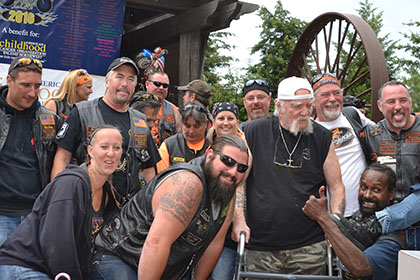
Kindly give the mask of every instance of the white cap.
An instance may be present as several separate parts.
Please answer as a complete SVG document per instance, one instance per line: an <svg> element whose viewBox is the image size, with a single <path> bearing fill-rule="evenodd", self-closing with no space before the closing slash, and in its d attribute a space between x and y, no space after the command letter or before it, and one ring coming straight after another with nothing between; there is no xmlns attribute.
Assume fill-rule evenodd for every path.
<svg viewBox="0 0 420 280"><path fill-rule="evenodd" d="M289 77L283 80L279 83L277 97L280 100L300 100L304 99L313 98L314 97L312 88L310 84L306 79L293 76L294 77ZM301 90L299 89L304 89L309 91L310 93L309 94L301 95L295 95L296 91Z"/></svg>

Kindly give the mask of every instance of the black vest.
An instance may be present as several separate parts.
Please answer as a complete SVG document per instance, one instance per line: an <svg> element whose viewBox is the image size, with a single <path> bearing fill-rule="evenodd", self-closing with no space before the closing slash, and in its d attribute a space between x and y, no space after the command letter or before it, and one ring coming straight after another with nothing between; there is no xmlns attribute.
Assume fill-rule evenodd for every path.
<svg viewBox="0 0 420 280"><path fill-rule="evenodd" d="M187 170L195 173L200 178L203 183L203 196L199 207L193 219L189 225L179 238L172 245L170 255L161 279L183 279L194 266L218 232L225 220L229 204L224 208L219 211L218 217L213 217L212 205L209 197L207 185L201 165L204 161L204 157L194 159L193 164L188 164L180 163L165 170L160 173L128 202L114 217L111 222L105 225L94 242L99 249L115 255L124 261L137 271L139 261L144 243L154 218L152 211L152 198L155 191L166 178L176 172Z"/></svg>
<svg viewBox="0 0 420 280"><path fill-rule="evenodd" d="M193 159L200 156L204 155L209 145L211 144L207 138L205 138L205 142L201 150L197 151L197 153L193 153L195 152L189 148L184 137L182 133L178 133L164 140L168 151L169 157L169 162L170 166L183 162L187 163Z"/></svg>

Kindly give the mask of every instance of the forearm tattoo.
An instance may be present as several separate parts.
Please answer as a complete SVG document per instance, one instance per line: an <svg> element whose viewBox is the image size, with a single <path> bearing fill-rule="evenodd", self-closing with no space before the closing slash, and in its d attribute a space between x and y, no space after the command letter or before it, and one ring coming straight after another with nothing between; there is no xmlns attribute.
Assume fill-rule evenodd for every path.
<svg viewBox="0 0 420 280"><path fill-rule="evenodd" d="M236 194L235 207L240 208L244 208L246 203L245 191L244 193L243 189L238 188L236 191Z"/></svg>
<svg viewBox="0 0 420 280"><path fill-rule="evenodd" d="M202 185L199 179L194 175L184 172L174 174L168 179L170 184L173 186L171 190L163 194L158 208L163 211L169 213L182 224L187 227L192 219L201 200L202 196Z"/></svg>

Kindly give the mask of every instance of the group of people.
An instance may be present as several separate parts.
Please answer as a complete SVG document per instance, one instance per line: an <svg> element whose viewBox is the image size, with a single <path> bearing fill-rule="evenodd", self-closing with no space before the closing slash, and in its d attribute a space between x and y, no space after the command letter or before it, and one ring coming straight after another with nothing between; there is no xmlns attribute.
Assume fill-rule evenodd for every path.
<svg viewBox="0 0 420 280"><path fill-rule="evenodd" d="M183 106L179 108L166 99L170 82L166 72L152 72L147 78L144 92L135 92L139 70L134 61L126 57L117 58L109 66L105 79L106 92L103 97L87 100L92 91L92 78L86 70L78 69L69 73L55 97L40 105L38 97L42 74L41 61L27 57L17 57L10 64L6 85L0 89L0 278L5 279L153 279L233 279L236 247L241 231L246 233L245 267L248 271L288 274L325 274L328 242L341 261L346 275L374 279L396 279L398 251L403 248L417 249L417 223L420 219L420 184L420 118L411 112L411 98L406 85L395 81L385 83L379 91L378 106L385 118L376 124L354 107L344 107L340 80L331 73L317 74L311 81L297 77L284 78L279 84L273 115L269 114L272 96L268 84L262 79L248 80L243 86L243 102L249 118L240 124L238 107L234 103L218 102L209 110L211 89L203 80L195 80L176 89L184 93Z"/></svg>

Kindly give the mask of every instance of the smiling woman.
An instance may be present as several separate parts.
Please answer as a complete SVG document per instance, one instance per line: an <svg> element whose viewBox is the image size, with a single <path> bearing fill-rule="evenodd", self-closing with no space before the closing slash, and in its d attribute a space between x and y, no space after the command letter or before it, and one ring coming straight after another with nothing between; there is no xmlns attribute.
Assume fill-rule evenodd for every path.
<svg viewBox="0 0 420 280"><path fill-rule="evenodd" d="M92 241L107 220L118 206L112 189L111 178L119 163L122 152L122 136L119 130L113 126L107 125L94 130L88 148L88 158L86 163L79 166L69 165L65 170L58 174L39 196L35 202L33 210L3 245L0 249L0 279L13 279L12 274L21 279L19 275L25 274L37 279L50 279L62 272L66 272L73 279L87 279L88 270L93 252Z"/></svg>

